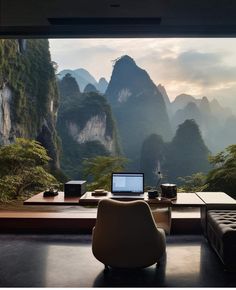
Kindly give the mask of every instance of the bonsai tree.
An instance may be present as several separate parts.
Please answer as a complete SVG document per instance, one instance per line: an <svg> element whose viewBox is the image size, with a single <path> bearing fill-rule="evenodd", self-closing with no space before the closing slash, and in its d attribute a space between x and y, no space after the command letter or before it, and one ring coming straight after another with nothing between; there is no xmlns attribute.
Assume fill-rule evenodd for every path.
<svg viewBox="0 0 236 290"><path fill-rule="evenodd" d="M47 166L50 159L45 148L37 141L20 138L17 138L15 143L8 145L0 147L0 198L5 200L10 199L17 199L21 195L27 190L43 189L53 183L58 183L54 176L47 172Z"/></svg>

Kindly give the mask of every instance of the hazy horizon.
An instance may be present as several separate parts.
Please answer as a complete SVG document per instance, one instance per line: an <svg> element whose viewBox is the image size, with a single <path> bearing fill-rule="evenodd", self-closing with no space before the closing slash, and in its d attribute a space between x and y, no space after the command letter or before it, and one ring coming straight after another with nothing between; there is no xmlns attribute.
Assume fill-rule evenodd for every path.
<svg viewBox="0 0 236 290"><path fill-rule="evenodd" d="M216 98L223 104L223 100L234 102L234 95L236 95L236 39L232 38L168 38L142 39L50 39L50 48L52 60L57 62L59 67L58 70L83 68L89 71L97 80L101 77L105 77L109 82L113 66L113 61L121 56L126 54L133 58L138 66L146 70L156 85L161 84L164 86L172 102L177 95L184 93L192 95L198 98L206 96L210 99Z"/></svg>

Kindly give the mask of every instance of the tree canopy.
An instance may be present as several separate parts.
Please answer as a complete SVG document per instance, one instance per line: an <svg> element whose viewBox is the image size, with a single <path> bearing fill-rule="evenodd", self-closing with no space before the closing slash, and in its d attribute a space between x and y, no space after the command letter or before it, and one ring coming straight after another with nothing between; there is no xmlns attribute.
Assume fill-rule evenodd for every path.
<svg viewBox="0 0 236 290"><path fill-rule="evenodd" d="M196 192L205 191L203 190L207 187L206 182L206 175L201 172L197 172L199 173L194 173L194 174L190 176L180 177L177 179L179 180L181 184L179 188L178 186L178 191L181 192Z"/></svg>
<svg viewBox="0 0 236 290"><path fill-rule="evenodd" d="M223 191L235 197L236 197L236 191L235 193L236 183L236 144L235 144L228 146L225 150L209 158L210 162L214 167L208 174L207 177L206 181L207 185L207 190L210 191Z"/></svg>
<svg viewBox="0 0 236 290"><path fill-rule="evenodd" d="M37 141L20 138L16 138L16 143L0 147L0 189L1 187L0 198L3 200L14 198L17 198L27 190L42 189L58 182L51 174L47 172L46 167L50 159L45 148Z"/></svg>

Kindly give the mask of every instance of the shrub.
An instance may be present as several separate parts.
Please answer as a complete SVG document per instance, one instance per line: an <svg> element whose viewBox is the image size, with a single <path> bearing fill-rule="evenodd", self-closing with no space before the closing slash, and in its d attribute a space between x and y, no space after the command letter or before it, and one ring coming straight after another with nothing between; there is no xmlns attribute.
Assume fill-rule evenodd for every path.
<svg viewBox="0 0 236 290"><path fill-rule="evenodd" d="M20 138L16 138L16 143L0 147L0 198L2 200L16 199L26 192L26 190L39 190L49 186L53 183L53 184L58 183L54 176L47 172L46 168L50 159L47 154L46 149L42 146L37 141Z"/></svg>

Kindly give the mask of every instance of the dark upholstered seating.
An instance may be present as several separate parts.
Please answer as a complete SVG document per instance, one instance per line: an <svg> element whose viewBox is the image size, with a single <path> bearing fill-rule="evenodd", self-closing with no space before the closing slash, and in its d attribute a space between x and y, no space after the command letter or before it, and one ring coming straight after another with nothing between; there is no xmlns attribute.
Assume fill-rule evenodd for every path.
<svg viewBox="0 0 236 290"><path fill-rule="evenodd" d="M209 210L207 214L207 236L210 243L217 253L226 267L229 268L236 268L236 210Z"/></svg>

